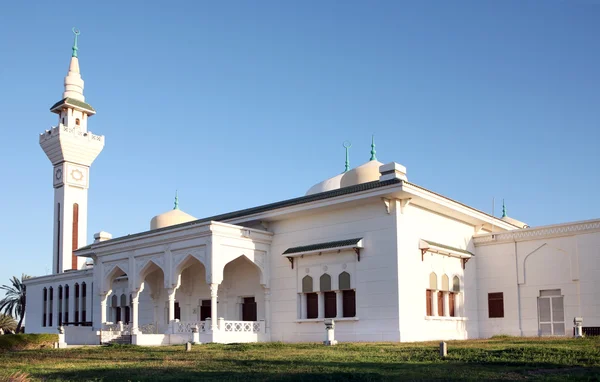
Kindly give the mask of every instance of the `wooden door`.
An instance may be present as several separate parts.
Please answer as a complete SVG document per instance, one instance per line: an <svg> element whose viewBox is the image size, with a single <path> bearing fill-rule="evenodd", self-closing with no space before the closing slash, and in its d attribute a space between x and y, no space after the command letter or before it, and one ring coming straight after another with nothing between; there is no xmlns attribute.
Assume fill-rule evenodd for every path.
<svg viewBox="0 0 600 382"><path fill-rule="evenodd" d="M254 297L248 297L243 299L242 310L242 320L245 321L257 321L257 306Z"/></svg>
<svg viewBox="0 0 600 382"><path fill-rule="evenodd" d="M211 318L211 300L203 300L201 301L200 314L200 320L204 322L207 318Z"/></svg>

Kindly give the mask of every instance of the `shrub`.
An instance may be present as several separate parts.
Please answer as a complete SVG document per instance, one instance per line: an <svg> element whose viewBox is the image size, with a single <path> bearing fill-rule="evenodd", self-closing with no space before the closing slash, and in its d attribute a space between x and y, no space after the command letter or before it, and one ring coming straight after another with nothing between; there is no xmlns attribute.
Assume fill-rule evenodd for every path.
<svg viewBox="0 0 600 382"><path fill-rule="evenodd" d="M10 375L4 377L0 376L0 382L28 382L31 380L29 375L24 372L18 371Z"/></svg>
<svg viewBox="0 0 600 382"><path fill-rule="evenodd" d="M16 329L17 324L15 320L9 315L4 314L0 314L0 329L2 329L5 333L10 332L14 332Z"/></svg>
<svg viewBox="0 0 600 382"><path fill-rule="evenodd" d="M58 334L10 334L1 336L0 337L0 351L25 350L33 349L52 348L53 344L58 341Z"/></svg>

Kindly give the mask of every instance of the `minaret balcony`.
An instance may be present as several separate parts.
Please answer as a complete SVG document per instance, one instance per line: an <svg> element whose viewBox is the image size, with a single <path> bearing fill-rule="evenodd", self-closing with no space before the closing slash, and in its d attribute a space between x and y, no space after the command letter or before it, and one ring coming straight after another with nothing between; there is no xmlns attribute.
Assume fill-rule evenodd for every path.
<svg viewBox="0 0 600 382"><path fill-rule="evenodd" d="M55 164L65 161L76 163L89 166L103 149L105 141L104 136L96 135L89 131L86 132L76 127L71 127L61 124L40 134L39 143L52 163Z"/></svg>

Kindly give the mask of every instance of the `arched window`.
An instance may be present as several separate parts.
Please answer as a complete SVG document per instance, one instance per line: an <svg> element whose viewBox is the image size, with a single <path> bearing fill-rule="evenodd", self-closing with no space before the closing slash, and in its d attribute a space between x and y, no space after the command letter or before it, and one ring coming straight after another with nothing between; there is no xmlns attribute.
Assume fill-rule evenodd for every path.
<svg viewBox="0 0 600 382"><path fill-rule="evenodd" d="M75 121L77 126L81 125L80 124L80 119L78 118L77 117Z"/></svg>
<svg viewBox="0 0 600 382"><path fill-rule="evenodd" d="M304 294L305 301L306 317L301 318L318 318L318 294L313 292L313 281L312 277L307 275L302 280L302 291Z"/></svg>
<svg viewBox="0 0 600 382"><path fill-rule="evenodd" d="M454 276L453 281L453 286L452 290L456 293L459 293L460 291L460 280L458 276Z"/></svg>
<svg viewBox="0 0 600 382"><path fill-rule="evenodd" d="M47 326L47 289L45 288L43 288L43 309L42 322L42 326L45 327Z"/></svg>
<svg viewBox="0 0 600 382"><path fill-rule="evenodd" d="M82 282L81 287L81 320L84 324L85 323L87 318L86 305L87 296L86 298L87 291L87 287L85 282Z"/></svg>
<svg viewBox="0 0 600 382"><path fill-rule="evenodd" d="M49 289L49 295L48 320L48 326L53 326L53 289L51 286Z"/></svg>
<svg viewBox="0 0 600 382"><path fill-rule="evenodd" d="M77 324L79 323L80 313L80 308L79 310L80 302L80 287L78 283L75 283L74 288L74 301L75 305L74 314L74 323Z"/></svg>
<svg viewBox="0 0 600 382"><path fill-rule="evenodd" d="M312 277L307 275L302 280L302 292L304 293L308 293L313 292L313 281Z"/></svg>
<svg viewBox="0 0 600 382"><path fill-rule="evenodd" d="M320 291L324 292L325 291L330 291L332 290L331 285L331 277L330 275L325 273L320 278Z"/></svg>
<svg viewBox="0 0 600 382"><path fill-rule="evenodd" d="M429 276L429 287L426 291L426 312L427 316L433 316L434 314L433 310L434 306L434 299L436 294L437 286L437 276L433 271Z"/></svg>
<svg viewBox="0 0 600 382"><path fill-rule="evenodd" d="M127 300L127 296L124 294L122 294L120 298L120 305L121 307L125 307L128 306Z"/></svg>
<svg viewBox="0 0 600 382"><path fill-rule="evenodd" d="M449 291L449 280L448 276L444 274L443 276L442 274L442 285L441 290L444 291Z"/></svg>
<svg viewBox="0 0 600 382"><path fill-rule="evenodd" d="M429 289L433 290L437 290L437 277L436 273L432 272L429 277Z"/></svg>
<svg viewBox="0 0 600 382"><path fill-rule="evenodd" d="M344 271L345 272L340 273L339 277L338 278L339 289L342 290L351 289L350 275L349 273Z"/></svg>
<svg viewBox="0 0 600 382"><path fill-rule="evenodd" d="M62 316L63 296L63 289L62 285L59 285L58 290L58 307L57 316L58 326L61 326L62 324L63 314Z"/></svg>

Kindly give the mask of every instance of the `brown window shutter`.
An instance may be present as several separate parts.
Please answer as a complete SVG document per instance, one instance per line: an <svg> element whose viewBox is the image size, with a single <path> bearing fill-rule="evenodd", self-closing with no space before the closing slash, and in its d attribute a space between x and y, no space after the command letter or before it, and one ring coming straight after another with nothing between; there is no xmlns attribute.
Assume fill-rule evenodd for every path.
<svg viewBox="0 0 600 382"><path fill-rule="evenodd" d="M437 292L437 296L438 310L437 314L438 316L442 316L444 315L443 300L443 292L439 291L441 292Z"/></svg>
<svg viewBox="0 0 600 382"><path fill-rule="evenodd" d="M318 318L318 297L317 293L308 293L306 294L307 312L307 318L311 319L312 318Z"/></svg>
<svg viewBox="0 0 600 382"><path fill-rule="evenodd" d="M433 315L432 306L432 291L430 290L426 290L426 312L427 316L431 316Z"/></svg>
<svg viewBox="0 0 600 382"><path fill-rule="evenodd" d="M331 292L324 292L325 308L325 318L332 318L336 317L336 294L337 293L329 291Z"/></svg>
<svg viewBox="0 0 600 382"><path fill-rule="evenodd" d="M356 306L355 291L353 290L345 290L341 293L343 293L343 317L355 317L356 315Z"/></svg>
<svg viewBox="0 0 600 382"><path fill-rule="evenodd" d="M488 293L488 312L489 318L504 318L503 297L503 292L498 292L496 293Z"/></svg>
<svg viewBox="0 0 600 382"><path fill-rule="evenodd" d="M455 298L456 294L452 292L450 292L449 295L449 314L451 317L455 317Z"/></svg>

